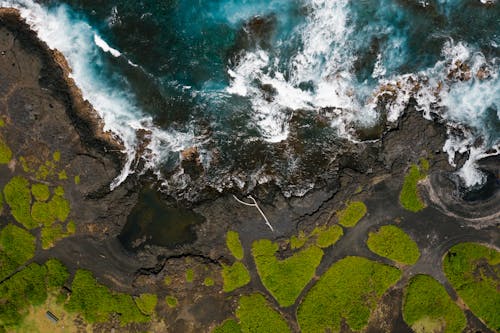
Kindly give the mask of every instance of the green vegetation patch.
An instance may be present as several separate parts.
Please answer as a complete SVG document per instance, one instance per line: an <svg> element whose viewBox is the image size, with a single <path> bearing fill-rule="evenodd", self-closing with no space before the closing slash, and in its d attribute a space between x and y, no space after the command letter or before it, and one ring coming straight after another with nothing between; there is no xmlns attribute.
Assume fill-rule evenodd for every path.
<svg viewBox="0 0 500 333"><path fill-rule="evenodd" d="M418 191L418 182L426 177L427 174L425 170L425 162L421 168L417 164L412 165L404 180L403 187L400 194L399 199L402 206L407 210L413 212L417 212L425 208L425 204L421 198Z"/></svg>
<svg viewBox="0 0 500 333"><path fill-rule="evenodd" d="M280 305L286 307L294 304L295 300L306 285L314 276L317 267L321 261L324 252L319 248L315 246L310 246L288 258L282 260L278 260L275 255L278 249L278 244L265 239L254 242L252 246L252 251L259 275L264 285L276 299Z"/></svg>
<svg viewBox="0 0 500 333"><path fill-rule="evenodd" d="M31 202L32 200L31 191L28 180L22 177L18 176L11 179L5 186L3 191L6 203L9 205L12 216L20 223L28 229L36 228L36 223L31 216Z"/></svg>
<svg viewBox="0 0 500 333"><path fill-rule="evenodd" d="M241 332L246 333L281 333L290 332L288 325L278 312L271 308L265 298L260 293L247 296L242 296L239 301L239 306L236 312L236 314L240 322Z"/></svg>
<svg viewBox="0 0 500 333"><path fill-rule="evenodd" d="M174 308L178 305L178 301L176 297L172 296L166 296L165 300L168 307L173 308Z"/></svg>
<svg viewBox="0 0 500 333"><path fill-rule="evenodd" d="M210 277L206 277L204 280L203 285L209 287L213 286L215 283L214 279Z"/></svg>
<svg viewBox="0 0 500 333"><path fill-rule="evenodd" d="M193 282L194 278L194 270L190 268L188 270L187 268L186 275L186 282L190 283Z"/></svg>
<svg viewBox="0 0 500 333"><path fill-rule="evenodd" d="M337 216L340 224L345 227L353 227L364 217L367 212L367 207L363 202L359 201L353 201L355 202L350 202L346 208L337 213Z"/></svg>
<svg viewBox="0 0 500 333"><path fill-rule="evenodd" d="M231 266L223 265L222 270L223 284L223 288L224 292L230 292L246 285L250 282L250 275L248 271L244 265L240 262L236 262Z"/></svg>
<svg viewBox="0 0 500 333"><path fill-rule="evenodd" d="M316 245L322 248L327 248L335 244L343 235L343 228L337 225L330 226L322 226L316 227L311 234L316 236Z"/></svg>
<svg viewBox="0 0 500 333"><path fill-rule="evenodd" d="M500 332L500 252L482 245L473 243L463 243L452 247L444 259L444 270L448 279L458 294L465 302L474 314L482 319L490 329Z"/></svg>
<svg viewBox="0 0 500 333"><path fill-rule="evenodd" d="M299 249L303 247L307 242L309 239L309 237L301 230L297 236L295 235L293 235L290 239L290 248L293 250Z"/></svg>
<svg viewBox="0 0 500 333"><path fill-rule="evenodd" d="M46 283L49 288L55 288L63 286L69 277L69 273L64 265L59 261L55 259L50 259L44 264L47 269L46 278Z"/></svg>
<svg viewBox="0 0 500 333"><path fill-rule="evenodd" d="M2 139L0 136L0 164L8 164L12 158L12 152L10 148L8 146Z"/></svg>
<svg viewBox="0 0 500 333"><path fill-rule="evenodd" d="M156 294L152 294L144 293L146 294L142 294L138 297L134 298L134 300L137 306L142 313L149 316L154 314L156 305L157 305L158 298Z"/></svg>
<svg viewBox="0 0 500 333"><path fill-rule="evenodd" d="M237 322L233 319L230 319L226 320L219 326L214 329L213 333L241 333L241 328L238 322Z"/></svg>
<svg viewBox="0 0 500 333"><path fill-rule="evenodd" d="M3 211L3 206L4 202L2 193L0 191L0 215L2 215Z"/></svg>
<svg viewBox="0 0 500 333"><path fill-rule="evenodd" d="M38 184L33 184L31 187L31 191L35 200L44 202L48 200L50 196L50 191L48 185L40 183L36 183Z"/></svg>
<svg viewBox="0 0 500 333"><path fill-rule="evenodd" d="M35 237L27 231L12 224L9 224L0 231L0 280L2 280L15 271L19 267L34 256L35 250Z"/></svg>
<svg viewBox="0 0 500 333"><path fill-rule="evenodd" d="M298 322L303 333L314 333L329 330L337 333L340 329L343 318L352 330L362 330L367 324L371 313L386 290L397 282L402 273L396 268L359 257L346 257L331 266L315 285L311 289L302 302L297 312Z"/></svg>
<svg viewBox="0 0 500 333"><path fill-rule="evenodd" d="M414 240L401 229L393 225L381 226L377 232L370 232L367 242L369 249L373 252L379 255L390 259L396 262L409 265L415 264L420 257L420 253L417 245Z"/></svg>
<svg viewBox="0 0 500 333"><path fill-rule="evenodd" d="M452 300L442 285L437 281L431 277L426 275L417 275L411 279L406 291L403 306L403 317L406 323L417 333L435 332L454 333L462 332L465 328L467 323L466 318L462 311Z"/></svg>
<svg viewBox="0 0 500 333"><path fill-rule="evenodd" d="M68 311L80 313L87 321L91 323L108 321L112 313L119 314L121 325L134 322L139 323L149 322L150 318L142 313L130 295L112 292L105 286L98 283L91 272L79 269L76 273L72 283L72 292L68 302L66 303L65 307Z"/></svg>
<svg viewBox="0 0 500 333"><path fill-rule="evenodd" d="M226 244L229 250L234 257L238 260L242 260L244 256L244 251L238 233L234 231L228 231L226 237Z"/></svg>

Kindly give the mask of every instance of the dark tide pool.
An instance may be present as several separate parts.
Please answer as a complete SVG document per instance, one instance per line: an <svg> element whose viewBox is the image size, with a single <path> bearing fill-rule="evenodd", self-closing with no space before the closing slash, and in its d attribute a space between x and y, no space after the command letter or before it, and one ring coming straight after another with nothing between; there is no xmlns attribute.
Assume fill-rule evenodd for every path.
<svg viewBox="0 0 500 333"><path fill-rule="evenodd" d="M141 193L137 204L127 218L127 222L118 238L123 246L128 250L134 252L143 248L147 245L152 245L170 248L174 248L181 245L194 242L196 239L196 234L193 227L203 222L204 218L200 215L188 209L171 207L164 202L156 191L148 189Z"/></svg>

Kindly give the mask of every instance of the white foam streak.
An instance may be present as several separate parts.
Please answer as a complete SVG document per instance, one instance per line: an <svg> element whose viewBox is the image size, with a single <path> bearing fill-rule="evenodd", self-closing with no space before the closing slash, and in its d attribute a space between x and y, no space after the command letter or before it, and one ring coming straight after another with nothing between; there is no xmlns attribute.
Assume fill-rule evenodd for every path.
<svg viewBox="0 0 500 333"><path fill-rule="evenodd" d="M97 46L101 48L104 52L109 53L113 56L115 57L119 57L121 56L121 52L109 46L108 43L103 40L99 35L95 34L94 35L94 41Z"/></svg>

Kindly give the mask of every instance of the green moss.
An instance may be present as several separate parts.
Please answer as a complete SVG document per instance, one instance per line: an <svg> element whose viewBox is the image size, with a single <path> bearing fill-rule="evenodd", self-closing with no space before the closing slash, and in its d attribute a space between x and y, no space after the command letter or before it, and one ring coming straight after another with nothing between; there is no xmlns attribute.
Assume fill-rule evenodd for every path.
<svg viewBox="0 0 500 333"><path fill-rule="evenodd" d="M170 276L166 276L164 279L164 282L166 286L169 286L172 282L172 278Z"/></svg>
<svg viewBox="0 0 500 333"><path fill-rule="evenodd" d="M244 286L250 282L250 275L248 271L244 265L240 262L236 262L231 266L223 265L222 273L223 281L223 288L224 292L230 292Z"/></svg>
<svg viewBox="0 0 500 333"><path fill-rule="evenodd" d="M35 237L27 231L12 224L9 224L0 231L0 280L2 280L17 269L20 266L33 257L35 252Z"/></svg>
<svg viewBox="0 0 500 333"><path fill-rule="evenodd" d="M45 163L39 166L37 172L36 170L35 175L36 179L41 180L45 180L49 177L50 177L54 175L56 170L56 164L52 161L46 161Z"/></svg>
<svg viewBox="0 0 500 333"><path fill-rule="evenodd" d="M178 303L178 301L176 297L172 296L166 296L165 300L168 307L173 308L177 307Z"/></svg>
<svg viewBox="0 0 500 333"><path fill-rule="evenodd" d="M462 243L451 248L444 260L444 271L449 281L459 295L469 307L473 313L484 321L489 328L498 332L500 331L500 317L499 313L500 305L500 252L482 245L473 243Z"/></svg>
<svg viewBox="0 0 500 333"><path fill-rule="evenodd" d="M367 208L364 203L359 201L350 202L346 208L336 214L339 220L339 224L345 227L353 227L364 217L367 212Z"/></svg>
<svg viewBox="0 0 500 333"><path fill-rule="evenodd" d="M298 236L293 235L290 239L290 248L293 250L299 249L303 247L307 242L309 238L308 238L304 232L304 231L300 230Z"/></svg>
<svg viewBox="0 0 500 333"><path fill-rule="evenodd" d="M343 319L352 330L362 330L367 324L371 313L386 290L397 282L401 275L400 271L393 267L385 265L360 257L346 257L331 266L315 285L311 289L300 305L297 314L298 322L303 333L310 333L323 332L327 330L338 332Z"/></svg>
<svg viewBox="0 0 500 333"><path fill-rule="evenodd" d="M61 158L61 153L59 151L55 151L53 154L53 159L55 162L59 162Z"/></svg>
<svg viewBox="0 0 500 333"><path fill-rule="evenodd" d="M56 196L60 196L63 197L65 193L64 188L61 186L57 186L54 191L54 193Z"/></svg>
<svg viewBox="0 0 500 333"><path fill-rule="evenodd" d="M426 158L421 158L420 161L420 166L422 170L422 171L427 172L428 172L430 168L430 164L429 160L425 159Z"/></svg>
<svg viewBox="0 0 500 333"><path fill-rule="evenodd" d="M322 248L327 248L335 244L343 235L343 228L337 225L331 226L322 226L316 227L311 234L316 236L316 245Z"/></svg>
<svg viewBox="0 0 500 333"><path fill-rule="evenodd" d="M420 197L418 190L418 182L426 177L426 173L421 171L418 165L413 164L408 173L405 177L403 187L400 194L399 199L402 206L406 209L412 212L417 212L425 208L425 204Z"/></svg>
<svg viewBox="0 0 500 333"><path fill-rule="evenodd" d="M34 221L44 225L49 226L53 223L55 219L52 213L51 212L49 203L41 202L35 202L32 207L31 210L31 215Z"/></svg>
<svg viewBox="0 0 500 333"><path fill-rule="evenodd" d="M52 199L49 201L48 206L49 211L52 217L57 220L63 222L68 218L70 211L70 204L68 200L63 197L59 195L54 195Z"/></svg>
<svg viewBox="0 0 500 333"><path fill-rule="evenodd" d="M216 327L213 331L213 333L241 333L241 328L239 324L233 319L228 319L223 322L220 326Z"/></svg>
<svg viewBox="0 0 500 333"><path fill-rule="evenodd" d="M190 268L186 270L186 282L190 283L193 282L194 278L194 270Z"/></svg>
<svg viewBox="0 0 500 333"><path fill-rule="evenodd" d="M31 191L33 196L35 200L44 202L48 200L50 196L50 191L48 185L40 183L36 183L38 184L33 184L31 187Z"/></svg>
<svg viewBox="0 0 500 333"><path fill-rule="evenodd" d="M146 294L142 294L134 299L135 302L140 311L145 315L146 315L150 316L154 314L158 299L157 295L155 294L150 294L144 293Z"/></svg>
<svg viewBox="0 0 500 333"><path fill-rule="evenodd" d="M71 312L76 312L82 315L84 319L91 323L108 321L113 313L120 315L120 322L123 324L134 322L140 323L149 321L150 317L143 315L130 295L112 292L105 286L98 283L91 272L84 270L77 270L72 283L72 292L68 302L66 303L65 308Z"/></svg>
<svg viewBox="0 0 500 333"><path fill-rule="evenodd" d="M58 179L61 180L67 180L68 178L68 177L65 170L63 170L59 172L58 175Z"/></svg>
<svg viewBox="0 0 500 333"><path fill-rule="evenodd" d="M204 286L210 287L214 285L215 283L214 279L210 277L206 277L203 282Z"/></svg>
<svg viewBox="0 0 500 333"><path fill-rule="evenodd" d="M241 260L243 259L244 255L244 253L242 245L239 238L239 234L237 232L233 231L228 231L226 237L226 242L227 246L231 253L236 259Z"/></svg>
<svg viewBox="0 0 500 333"><path fill-rule="evenodd" d="M4 202L2 193L0 191L0 217L3 213L3 210Z"/></svg>
<svg viewBox="0 0 500 333"><path fill-rule="evenodd" d="M10 148L8 146L2 139L0 136L0 165L3 164L8 164L12 158L12 152Z"/></svg>
<svg viewBox="0 0 500 333"><path fill-rule="evenodd" d="M74 222L75 221L70 221L66 226L66 231L67 235L73 235L76 231L76 226Z"/></svg>
<svg viewBox="0 0 500 333"><path fill-rule="evenodd" d="M379 255L390 259L396 262L409 265L415 264L420 257L420 253L417 245L414 240L409 237L403 230L393 225L381 226L377 232L370 232L367 242L369 249L373 252Z"/></svg>
<svg viewBox="0 0 500 333"><path fill-rule="evenodd" d="M271 308L265 299L260 293L247 296L242 296L239 301L239 306L236 312L236 314L240 322L241 332L246 333L274 333L279 332L281 333L290 332L290 329L285 321L280 314Z"/></svg>
<svg viewBox="0 0 500 333"><path fill-rule="evenodd" d="M41 238L42 248L44 249L48 249L54 246L56 242L64 238L66 235L61 224L53 224L53 225L42 228L41 233Z"/></svg>
<svg viewBox="0 0 500 333"><path fill-rule="evenodd" d="M1 117L0 119L0 128L3 128L5 126L5 122Z"/></svg>
<svg viewBox="0 0 500 333"><path fill-rule="evenodd" d="M31 218L31 204L32 198L29 183L25 178L18 176L11 179L8 184L6 184L3 191L6 203L9 205L12 216L20 223L28 229L32 229L36 226L36 222Z"/></svg>
<svg viewBox="0 0 500 333"><path fill-rule="evenodd" d="M292 256L283 260L278 260L275 255L278 249L278 244L274 243L269 240L260 240L253 243L252 248L252 252L260 278L263 284L283 307L293 305L300 293L307 284L315 275L316 268L321 261L324 252L319 248L315 246L311 246L296 253Z"/></svg>
<svg viewBox="0 0 500 333"><path fill-rule="evenodd" d="M81 181L81 179L79 175L75 175L77 176L74 176L74 181L75 185L79 185Z"/></svg>
<svg viewBox="0 0 500 333"><path fill-rule="evenodd" d="M403 317L405 321L415 332L419 333L432 332L457 333L461 332L465 329L467 321L463 313L460 309L452 300L442 285L437 281L431 277L426 275L417 275L411 279L407 288L405 295L403 307Z"/></svg>
<svg viewBox="0 0 500 333"><path fill-rule="evenodd" d="M50 259L44 264L47 270L46 279L46 285L50 288L58 288L62 287L69 277L69 273L64 265L59 261L55 259Z"/></svg>

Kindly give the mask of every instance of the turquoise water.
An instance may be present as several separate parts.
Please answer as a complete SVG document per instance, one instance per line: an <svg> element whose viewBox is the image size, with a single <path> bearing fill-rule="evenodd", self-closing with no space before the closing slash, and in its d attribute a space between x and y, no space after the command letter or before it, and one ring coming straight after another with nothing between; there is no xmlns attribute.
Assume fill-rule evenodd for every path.
<svg viewBox="0 0 500 333"><path fill-rule="evenodd" d="M41 7L28 0L0 1L20 7L50 46L61 49L73 67L75 79L111 129L125 142L130 158L118 184L131 172L143 172L135 167L135 147L141 143L135 130L145 129L151 132L146 152L140 158L163 179L165 188L180 190L208 185L217 189L236 186L249 191L259 182L275 182L288 195L300 195L313 187L318 175L327 170L337 149L336 140L360 140L356 128L379 125L382 120L396 121L409 104L415 104L425 118L446 122L454 130L445 147L453 164L456 152L468 151L471 158L459 173L466 184L472 185L486 179L475 168L475 160L498 150L500 139L500 86L499 82L500 8L498 3L485 4L480 1L320 0L227 0L101 1L93 0L43 1ZM179 151L192 146L197 146L206 173L199 178L181 173ZM381 88L388 85L400 87L388 102L379 98ZM96 41L96 35L117 51L114 55ZM470 75L465 81L460 73L460 64ZM479 71L489 74L479 79Z"/></svg>

